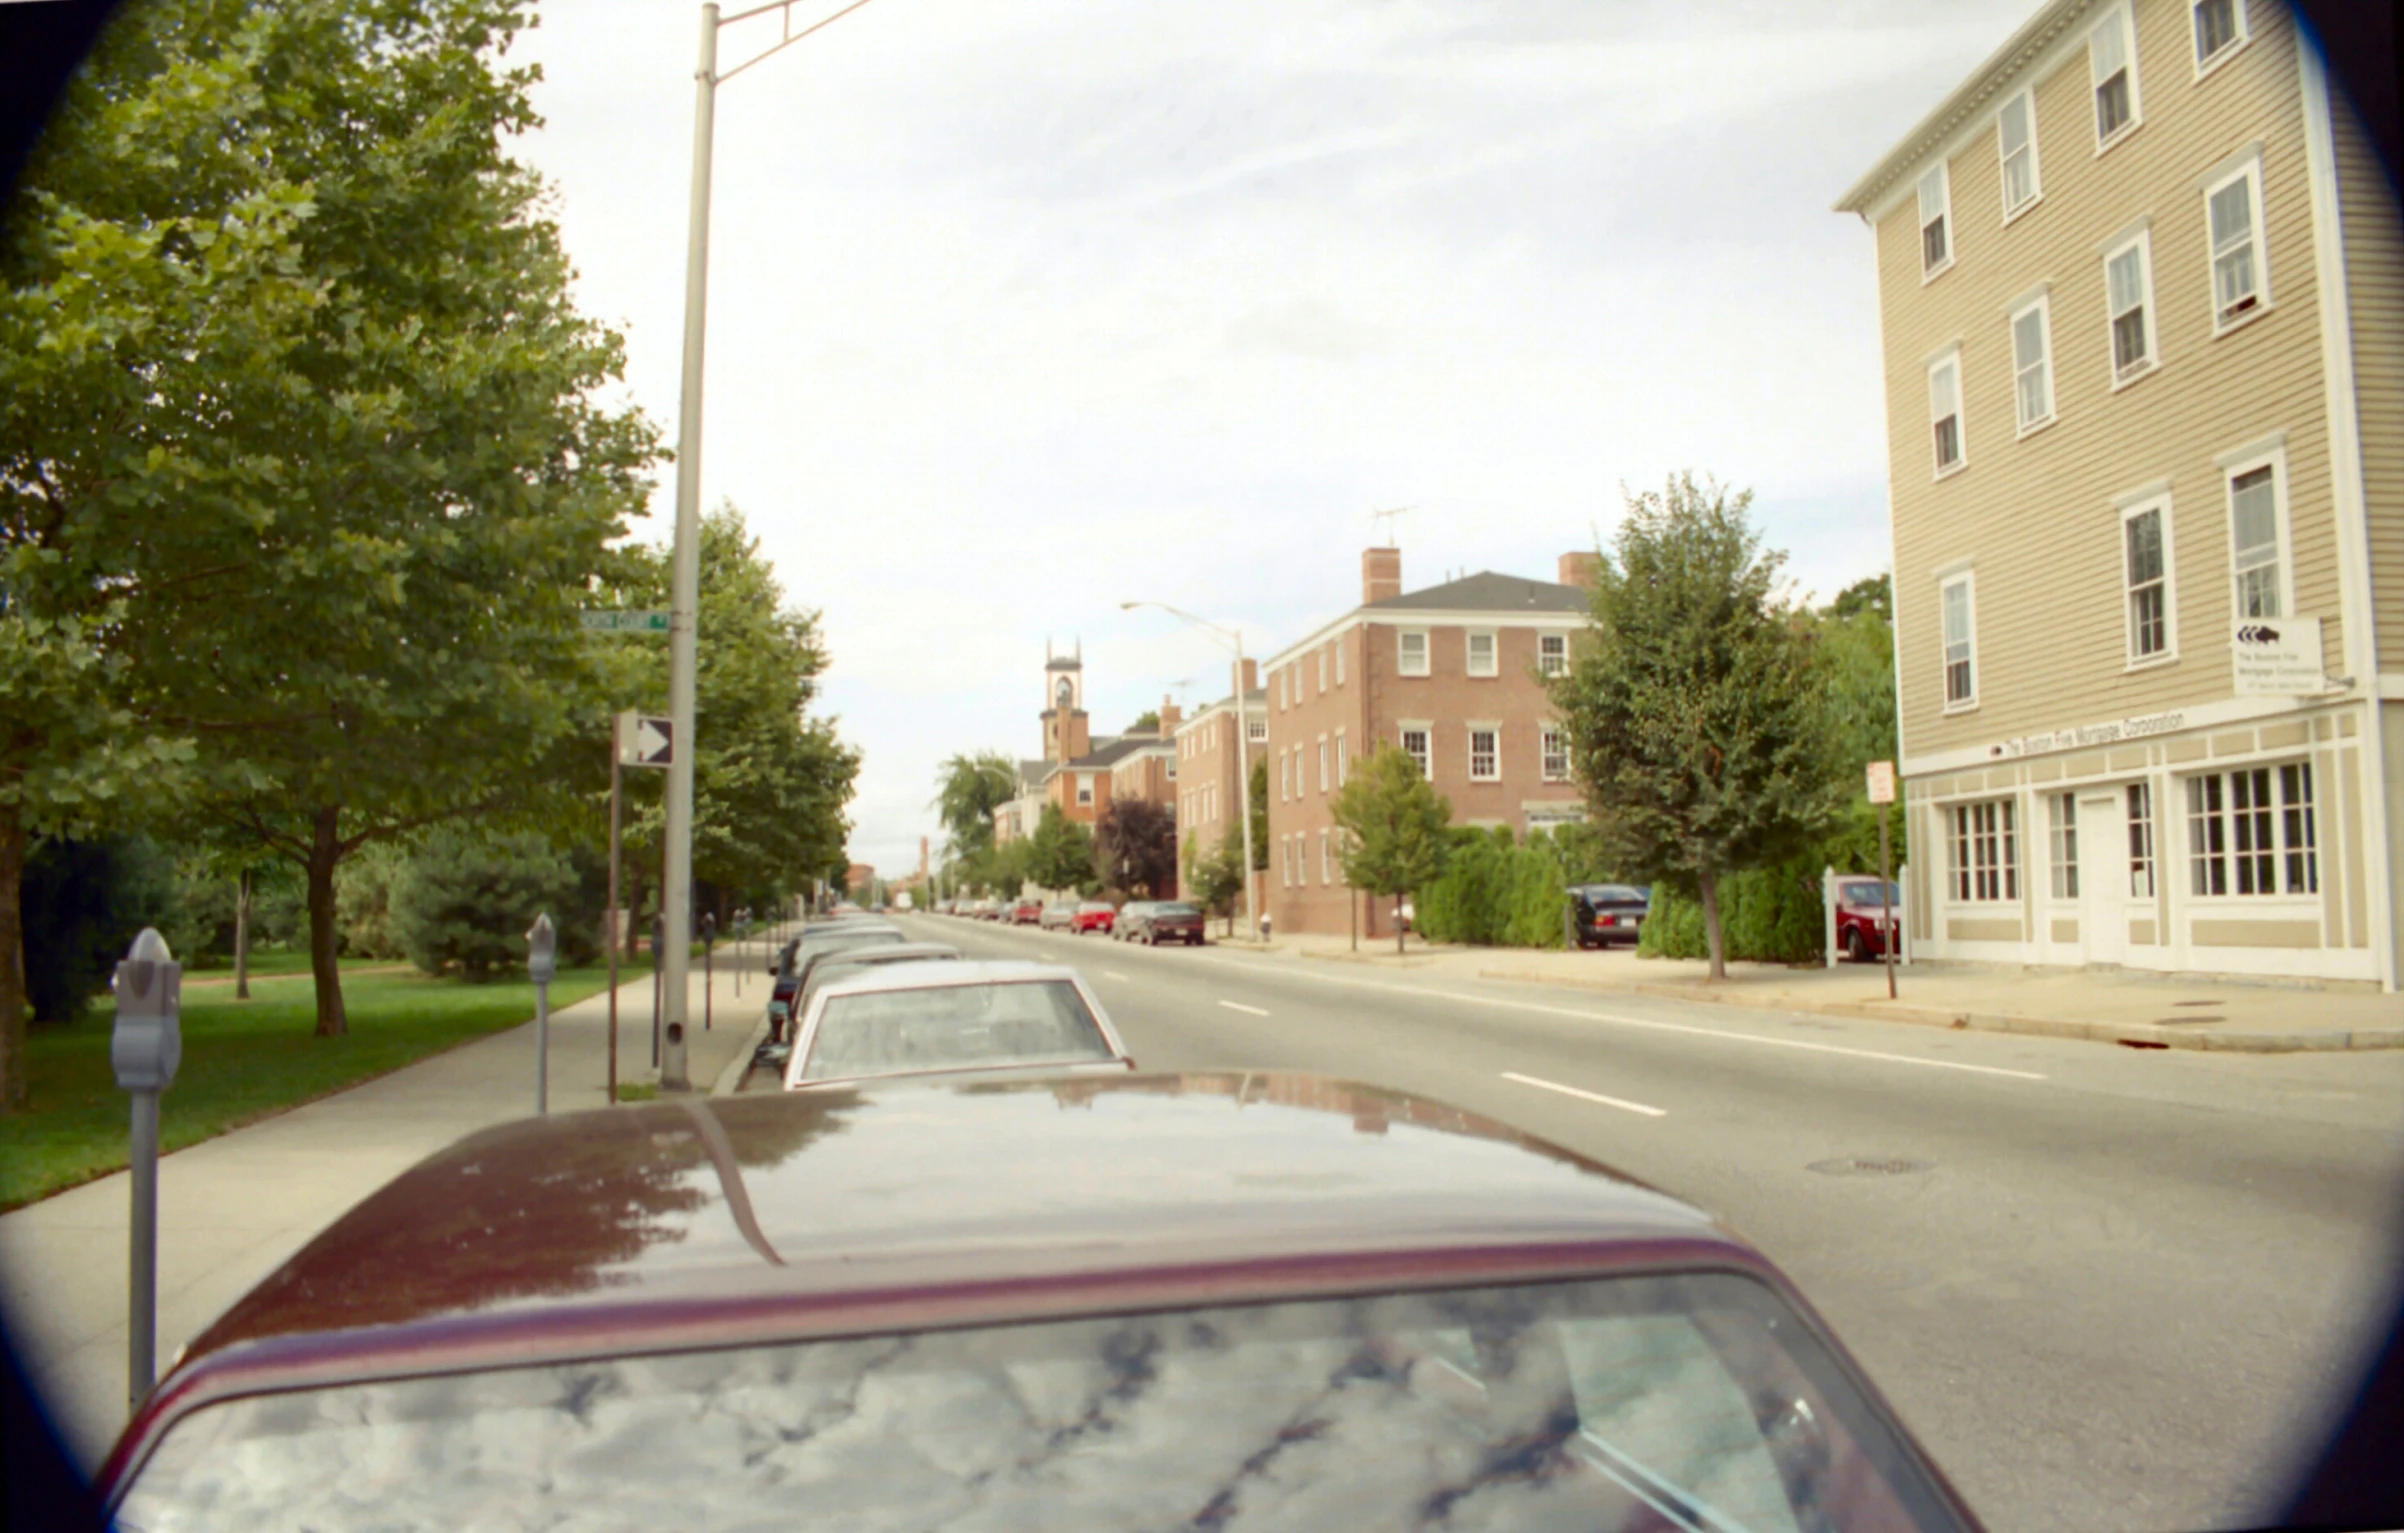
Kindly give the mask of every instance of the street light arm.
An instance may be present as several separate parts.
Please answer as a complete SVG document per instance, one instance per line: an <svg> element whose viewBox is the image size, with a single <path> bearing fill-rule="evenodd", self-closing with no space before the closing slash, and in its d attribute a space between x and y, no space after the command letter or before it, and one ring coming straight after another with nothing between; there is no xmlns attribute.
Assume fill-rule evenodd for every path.
<svg viewBox="0 0 2404 1533"><path fill-rule="evenodd" d="M1152 601L1123 601L1120 605L1122 610L1131 610L1141 607L1152 607L1171 614L1192 625L1214 634L1230 644L1240 646L1241 640L1238 633L1207 621L1183 610L1162 602Z"/></svg>
<svg viewBox="0 0 2404 1533"><path fill-rule="evenodd" d="M781 12L787 29L779 42L740 64L715 76L716 82L722 84L769 57L798 42L867 4L870 0L854 0L842 9L797 32L790 30L791 8L801 0L771 0L771 2L718 20L717 27L721 30L736 23L773 11Z"/></svg>

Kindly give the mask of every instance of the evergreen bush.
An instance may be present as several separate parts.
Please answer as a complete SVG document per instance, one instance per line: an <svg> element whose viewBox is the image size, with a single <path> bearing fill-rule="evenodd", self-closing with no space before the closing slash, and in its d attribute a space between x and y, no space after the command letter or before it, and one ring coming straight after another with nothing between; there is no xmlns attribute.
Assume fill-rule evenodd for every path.
<svg viewBox="0 0 2404 1533"><path fill-rule="evenodd" d="M411 962L431 975L454 969L472 982L483 982L524 962L527 952L525 934L539 912L550 911L556 926L578 900L579 879L569 860L536 834L485 835L453 826L431 832L410 858L390 894L390 920L401 947Z"/></svg>

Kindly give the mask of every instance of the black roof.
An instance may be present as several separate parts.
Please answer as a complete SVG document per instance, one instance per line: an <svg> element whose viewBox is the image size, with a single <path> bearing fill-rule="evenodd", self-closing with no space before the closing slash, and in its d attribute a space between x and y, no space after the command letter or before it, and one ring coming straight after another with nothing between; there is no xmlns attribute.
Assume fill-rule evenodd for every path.
<svg viewBox="0 0 2404 1533"><path fill-rule="evenodd" d="M1593 597L1585 588L1484 571L1432 587L1365 604L1370 611L1379 609L1502 612L1522 610L1585 613Z"/></svg>

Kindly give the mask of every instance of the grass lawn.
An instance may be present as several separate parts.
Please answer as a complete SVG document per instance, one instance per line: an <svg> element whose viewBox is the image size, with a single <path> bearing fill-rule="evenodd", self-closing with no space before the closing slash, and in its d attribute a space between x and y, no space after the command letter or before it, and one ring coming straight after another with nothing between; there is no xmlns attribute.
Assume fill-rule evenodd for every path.
<svg viewBox="0 0 2404 1533"><path fill-rule="evenodd" d="M161 1098L162 1147L171 1151L367 1080L447 1049L532 1020L533 985L523 980L476 985L398 973L355 976L344 984L351 1033L335 1040L314 1037L314 994L306 983L271 984L246 1003L233 1000L231 986L185 989L181 1016L182 1059L175 1083ZM29 1111L0 1116L0 1210L16 1207L125 1166L130 1098L116 1086L108 1057L112 1015L104 996L76 1025L32 1028L29 1043ZM606 969L564 970L550 987L555 1011L604 989ZM648 964L621 964L621 982L648 973Z"/></svg>

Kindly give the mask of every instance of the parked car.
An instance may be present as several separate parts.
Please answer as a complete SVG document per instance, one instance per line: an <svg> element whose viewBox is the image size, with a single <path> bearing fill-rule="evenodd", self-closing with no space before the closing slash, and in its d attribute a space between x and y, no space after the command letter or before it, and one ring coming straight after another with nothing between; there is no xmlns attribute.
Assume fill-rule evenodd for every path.
<svg viewBox="0 0 2404 1533"><path fill-rule="evenodd" d="M1112 933L1115 924L1116 908L1105 901L1087 901L1076 906L1072 931L1079 936L1091 931L1099 931L1105 934Z"/></svg>
<svg viewBox="0 0 2404 1533"><path fill-rule="evenodd" d="M1004 919L1014 925L1039 925L1044 907L1033 899L1022 899L1007 905Z"/></svg>
<svg viewBox="0 0 2404 1533"><path fill-rule="evenodd" d="M783 1024L785 1017L805 1014L815 993L834 980L863 972L866 968L902 963L956 961L963 957L959 949L944 943L903 941L877 944L844 944L810 954L808 963L797 968L796 988L787 996L783 1012L772 1011L769 1037L760 1044L753 1054L753 1065L781 1070L794 1042Z"/></svg>
<svg viewBox="0 0 2404 1533"><path fill-rule="evenodd" d="M1649 910L1649 887L1607 883L1572 886L1568 891L1569 931L1575 946L1582 949L1625 943L1633 946L1640 938L1642 924Z"/></svg>
<svg viewBox="0 0 2404 1533"><path fill-rule="evenodd" d="M1109 933L1115 940L1126 941L1133 940L1134 930L1140 923L1142 915L1158 902L1146 901L1128 901L1116 911Z"/></svg>
<svg viewBox="0 0 2404 1533"><path fill-rule="evenodd" d="M1859 963L1885 957L1886 901L1891 901L1893 924L1899 939L1903 921L1902 892L1898 884L1886 883L1886 895L1882 901L1881 880L1874 876L1865 877L1847 876L1837 879L1836 923L1838 948L1850 959Z"/></svg>
<svg viewBox="0 0 2404 1533"><path fill-rule="evenodd" d="M98 1490L117 1526L185 1529L478 1527L505 1522L677 1527L982 1525L1398 1528L1428 1525L1589 1529L1972 1530L1973 1516L1815 1311L1764 1255L1704 1213L1576 1155L1455 1109L1368 1087L1279 1074L1121 1076L688 1098L516 1121L473 1134L398 1176L337 1221L200 1334L136 1412L101 1471Z"/></svg>
<svg viewBox="0 0 2404 1533"><path fill-rule="evenodd" d="M771 1040L784 1038L787 1023L795 1010L795 998L812 958L823 952L869 945L906 943L908 935L887 923L864 920L851 920L810 925L781 949L768 968L774 977L768 1007Z"/></svg>
<svg viewBox="0 0 2404 1533"><path fill-rule="evenodd" d="M783 1081L787 1090L816 1089L888 1077L1039 1072L1070 1075L1131 1070L1135 1067L1096 997L1072 968L1016 960L903 965L859 974L821 988L805 1007Z"/></svg>
<svg viewBox="0 0 2404 1533"><path fill-rule="evenodd" d="M1075 902L1053 902L1042 907L1039 914L1038 922L1040 929L1074 932L1078 907Z"/></svg>
<svg viewBox="0 0 2404 1533"><path fill-rule="evenodd" d="M1202 945L1204 941L1204 919L1199 907L1186 902L1152 902L1136 917L1127 939L1155 946L1165 941L1179 941L1192 945Z"/></svg>

